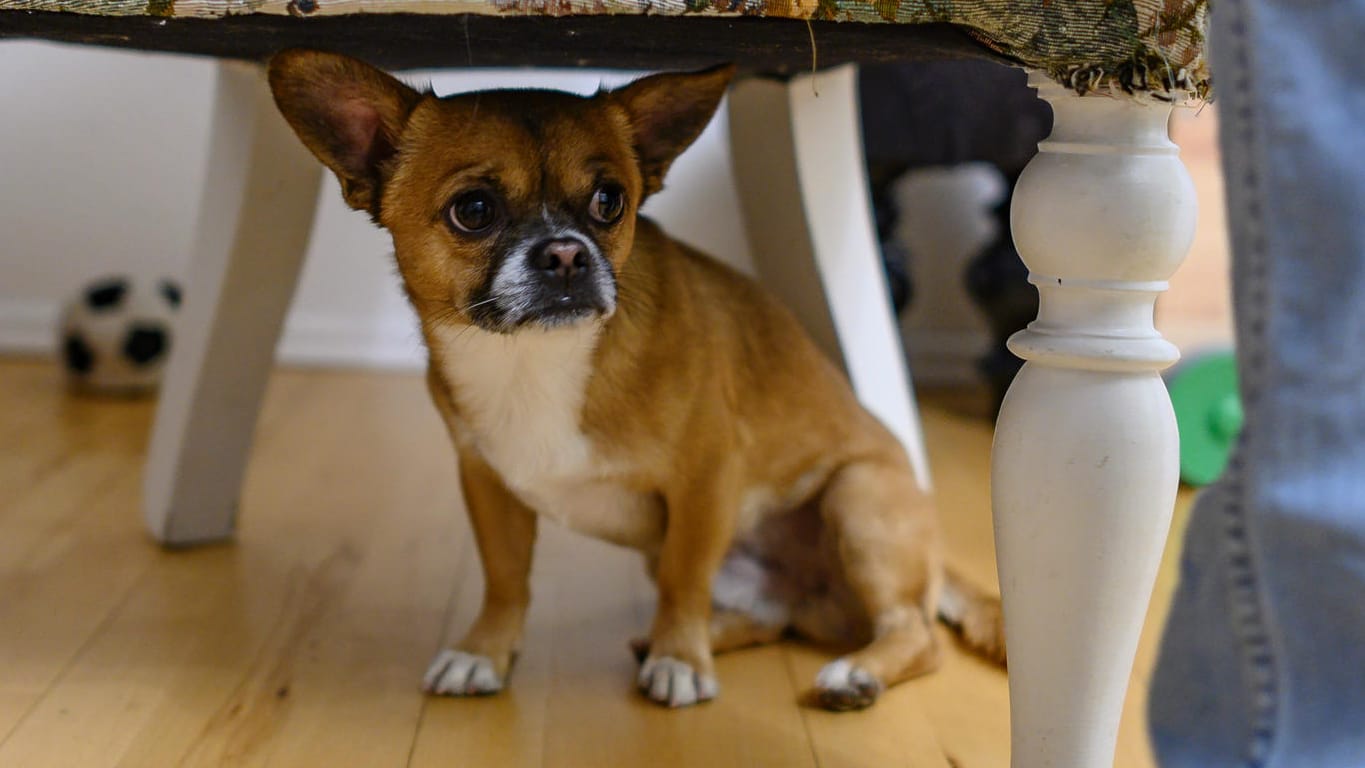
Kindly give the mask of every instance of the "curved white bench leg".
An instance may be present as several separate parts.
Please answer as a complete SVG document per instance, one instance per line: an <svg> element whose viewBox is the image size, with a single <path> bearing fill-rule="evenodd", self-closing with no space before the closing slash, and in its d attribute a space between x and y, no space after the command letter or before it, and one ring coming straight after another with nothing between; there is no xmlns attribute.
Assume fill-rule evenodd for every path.
<svg viewBox="0 0 1365 768"><path fill-rule="evenodd" d="M209 159L194 250L190 263L184 303L163 385L148 455L144 487L144 518L154 538L167 545L186 545L224 539L232 534L250 442L280 331L300 271L314 217L320 170L278 115L259 67L220 63L209 148Z"/></svg>
<svg viewBox="0 0 1365 768"><path fill-rule="evenodd" d="M1013 768L1107 768L1112 765L1119 719L1141 627L1168 530L1178 482L1178 440L1172 408L1159 371L1176 361L1178 353L1153 327L1153 304L1187 251L1195 225L1194 186L1167 135L1168 108L1103 97L1081 98L1037 77L1040 94L1054 106L1055 128L1019 181L1012 208L1012 233L1042 298L1038 320L1011 339L1010 349L1028 362L1014 382L999 416L993 458L993 506L1009 655Z"/></svg>
<svg viewBox="0 0 1365 768"><path fill-rule="evenodd" d="M786 83L753 79L738 82L728 97L731 152L755 268L762 282L790 306L827 354L844 365L859 399L904 443L922 487L930 488L929 468L903 350L880 257L863 155L856 68L850 65L792 79Z"/></svg>

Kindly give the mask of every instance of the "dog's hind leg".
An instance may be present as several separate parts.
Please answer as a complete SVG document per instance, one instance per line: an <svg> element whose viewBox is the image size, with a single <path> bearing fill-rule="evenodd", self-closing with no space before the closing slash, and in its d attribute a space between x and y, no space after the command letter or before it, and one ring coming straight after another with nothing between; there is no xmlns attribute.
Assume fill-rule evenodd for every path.
<svg viewBox="0 0 1365 768"><path fill-rule="evenodd" d="M863 610L859 622L868 645L825 666L817 676L815 695L822 706L836 710L860 709L871 705L884 688L938 668L942 653L931 629L942 578L937 527L931 502L917 487L907 462L895 456L849 464L834 475L821 498L821 512L842 570L842 583Z"/></svg>
<svg viewBox="0 0 1365 768"><path fill-rule="evenodd" d="M886 687L935 670L941 661L940 650L932 633L931 624L921 609L916 607L901 611L889 611L878 618L873 641L861 649L825 665L816 676L815 691L817 701L825 708L837 711L855 710L869 707Z"/></svg>
<svg viewBox="0 0 1365 768"><path fill-rule="evenodd" d="M776 624L742 612L726 610L714 612L711 621L711 641L713 654L719 654L734 650L772 643L780 639L786 628L784 624Z"/></svg>

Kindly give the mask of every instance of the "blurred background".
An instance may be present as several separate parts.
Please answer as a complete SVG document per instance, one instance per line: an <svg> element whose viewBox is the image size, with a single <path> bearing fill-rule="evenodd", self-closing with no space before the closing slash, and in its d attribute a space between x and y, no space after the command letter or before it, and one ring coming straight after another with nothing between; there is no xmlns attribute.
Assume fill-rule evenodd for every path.
<svg viewBox="0 0 1365 768"><path fill-rule="evenodd" d="M207 153L215 65L205 60L11 41L0 48L0 102L12 106L0 127L0 232L0 355L52 355L61 303L89 281L109 274L127 274L138 278L181 277L192 244ZM903 301L902 324L913 376L919 385L990 388L1004 366L997 338L1030 316L1032 292L1005 236L1008 189L1050 123L1048 112L1023 85L1023 73L982 62L937 62L863 69L864 127L872 191L892 280ZM317 217L305 269L277 354L280 363L408 369L423 364L413 317L399 292L385 236L364 217L345 208L329 175L319 191ZM1159 305L1160 328L1187 352L1228 345L1230 338L1227 263L1213 108L1175 110L1172 130L1199 190L1200 222L1192 254ZM676 236L744 269L750 263L726 145L724 109L673 170L667 188L645 208ZM585 92L631 79L631 72L481 71L408 73L410 82L431 82L438 93L502 86L548 87ZM969 284L988 295L973 302Z"/></svg>

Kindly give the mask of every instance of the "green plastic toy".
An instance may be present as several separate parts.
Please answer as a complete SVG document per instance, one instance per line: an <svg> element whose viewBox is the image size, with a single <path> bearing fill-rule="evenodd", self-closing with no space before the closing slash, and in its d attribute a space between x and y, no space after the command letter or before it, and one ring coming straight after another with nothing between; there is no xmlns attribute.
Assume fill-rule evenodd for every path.
<svg viewBox="0 0 1365 768"><path fill-rule="evenodd" d="M1198 355L1177 368L1166 378L1178 425L1180 441L1180 474L1183 481L1192 485L1201 486L1211 483L1222 474L1243 424L1243 412L1237 388L1236 358L1231 350Z"/></svg>

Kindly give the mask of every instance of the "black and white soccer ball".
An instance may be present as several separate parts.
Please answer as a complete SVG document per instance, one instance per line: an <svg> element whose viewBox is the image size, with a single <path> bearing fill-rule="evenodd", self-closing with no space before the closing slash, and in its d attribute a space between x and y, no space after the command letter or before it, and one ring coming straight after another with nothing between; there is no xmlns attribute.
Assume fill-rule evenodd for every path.
<svg viewBox="0 0 1365 768"><path fill-rule="evenodd" d="M59 342L63 362L69 381L78 390L101 393L133 395L149 393L157 388L172 347L176 314L181 302L181 288L168 279L153 280L113 277L93 282L67 304L62 317Z"/></svg>

